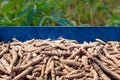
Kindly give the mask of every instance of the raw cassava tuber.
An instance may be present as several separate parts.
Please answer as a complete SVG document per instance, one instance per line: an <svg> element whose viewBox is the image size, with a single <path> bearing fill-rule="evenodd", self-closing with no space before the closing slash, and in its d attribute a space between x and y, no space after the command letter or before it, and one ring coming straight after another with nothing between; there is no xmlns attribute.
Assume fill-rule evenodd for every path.
<svg viewBox="0 0 120 80"><path fill-rule="evenodd" d="M105 42L97 38L95 42L84 42L83 44L79 44L76 40L71 40L60 37L58 40L54 40L48 39L47 40L37 39L28 40L24 42L22 42L14 38L13 37L13 42L6 43L2 42L0 42L0 80L120 80L120 42L115 41L111 41Z"/></svg>

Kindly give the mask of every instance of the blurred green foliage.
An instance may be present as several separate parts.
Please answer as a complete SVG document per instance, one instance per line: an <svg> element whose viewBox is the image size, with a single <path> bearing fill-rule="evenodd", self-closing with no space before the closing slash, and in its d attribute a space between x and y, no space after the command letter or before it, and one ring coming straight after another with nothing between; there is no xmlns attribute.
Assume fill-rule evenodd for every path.
<svg viewBox="0 0 120 80"><path fill-rule="evenodd" d="M101 26L119 26L120 24L120 0L0 0L0 25L9 26L80 26L84 25Z"/></svg>

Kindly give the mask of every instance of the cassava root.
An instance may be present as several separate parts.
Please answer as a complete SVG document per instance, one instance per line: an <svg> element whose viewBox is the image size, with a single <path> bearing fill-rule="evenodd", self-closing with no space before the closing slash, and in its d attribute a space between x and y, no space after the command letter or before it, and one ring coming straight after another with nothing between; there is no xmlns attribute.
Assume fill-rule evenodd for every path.
<svg viewBox="0 0 120 80"><path fill-rule="evenodd" d="M48 39L47 40L37 39L28 40L24 42L22 42L14 38L13 37L13 42L6 43L2 42L0 42L0 80L48 80L120 80L120 42L115 41L111 41L105 42L97 38L95 42L84 42L83 44L79 44L76 40L71 40L60 37L58 40L54 40Z"/></svg>

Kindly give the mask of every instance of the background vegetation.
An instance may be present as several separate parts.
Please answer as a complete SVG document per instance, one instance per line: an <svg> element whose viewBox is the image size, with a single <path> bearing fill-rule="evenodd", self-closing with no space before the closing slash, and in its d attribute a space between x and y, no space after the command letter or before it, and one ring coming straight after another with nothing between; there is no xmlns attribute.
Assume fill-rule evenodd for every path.
<svg viewBox="0 0 120 80"><path fill-rule="evenodd" d="M85 25L89 26L116 26L120 25L120 0L0 0L0 25L4 25L4 26L8 25L21 26L62 26L60 25L65 26L63 25L70 26L81 26Z"/></svg>

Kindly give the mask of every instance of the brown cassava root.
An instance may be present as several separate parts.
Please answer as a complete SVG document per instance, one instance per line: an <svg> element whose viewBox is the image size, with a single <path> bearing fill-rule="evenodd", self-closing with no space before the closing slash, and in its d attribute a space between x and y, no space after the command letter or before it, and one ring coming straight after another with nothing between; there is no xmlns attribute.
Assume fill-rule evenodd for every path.
<svg viewBox="0 0 120 80"><path fill-rule="evenodd" d="M0 42L0 80L48 80L120 80L120 42L115 41L111 41L105 42L97 38L95 42L84 42L83 44L79 44L76 40L71 40L60 37L58 40L54 40L46 39L48 40L34 39L23 42L20 41L14 38L13 37L13 42L9 43L6 43Z"/></svg>

